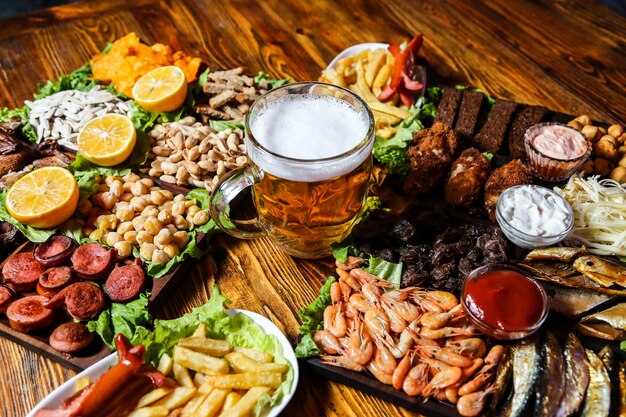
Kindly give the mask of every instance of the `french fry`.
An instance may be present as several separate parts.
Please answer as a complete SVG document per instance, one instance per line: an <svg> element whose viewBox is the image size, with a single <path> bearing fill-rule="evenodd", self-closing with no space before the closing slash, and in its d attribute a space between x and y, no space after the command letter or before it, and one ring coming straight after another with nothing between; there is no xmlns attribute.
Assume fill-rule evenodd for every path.
<svg viewBox="0 0 626 417"><path fill-rule="evenodd" d="M242 417L246 416L253 410L257 403L260 398L264 395L269 392L269 388L265 387L253 387L231 408L222 413L220 417Z"/></svg>
<svg viewBox="0 0 626 417"><path fill-rule="evenodd" d="M371 102L368 100L366 100L370 106L371 109L379 112L394 116L402 120L407 119L410 115L408 110L397 107L395 107L385 103L380 103L377 99L375 102Z"/></svg>
<svg viewBox="0 0 626 417"><path fill-rule="evenodd" d="M387 52L386 57L386 64L391 65L393 68L394 62L395 64L395 59L393 55L389 52Z"/></svg>
<svg viewBox="0 0 626 417"><path fill-rule="evenodd" d="M222 412L227 410L231 408L241 399L242 395L237 392L233 391L227 395L224 404L222 408Z"/></svg>
<svg viewBox="0 0 626 417"><path fill-rule="evenodd" d="M170 388L161 387L163 388L158 388L151 391L142 396L137 403L137 407L139 408L147 406L159 400L169 394L173 390Z"/></svg>
<svg viewBox="0 0 626 417"><path fill-rule="evenodd" d="M395 133L396 129L389 127L385 127L387 128L380 129L376 131L376 136L377 136L382 139L388 139L392 137Z"/></svg>
<svg viewBox="0 0 626 417"><path fill-rule="evenodd" d="M166 353L161 356L157 369L159 371L164 375L168 375L172 372L173 362L172 358Z"/></svg>
<svg viewBox="0 0 626 417"><path fill-rule="evenodd" d="M278 388L282 382L282 374L271 372L260 372L258 373L246 373L222 375L208 375L204 384L209 385L215 388L224 389L249 389L253 387L260 386L275 388Z"/></svg>
<svg viewBox="0 0 626 417"><path fill-rule="evenodd" d="M345 86L345 82L341 79L339 77L335 69L333 68L329 68L325 70L324 71L324 77L329 80L330 83L335 85L339 85L344 84Z"/></svg>
<svg viewBox="0 0 626 417"><path fill-rule="evenodd" d="M285 364L259 362L252 359L240 352L233 352L226 355L226 358L230 363L236 373L241 373L250 372L254 373L263 372L271 372L284 373L289 370L289 366Z"/></svg>
<svg viewBox="0 0 626 417"><path fill-rule="evenodd" d="M379 97L382 91L380 87L372 87L371 89L373 94L377 97Z"/></svg>
<svg viewBox="0 0 626 417"><path fill-rule="evenodd" d="M372 50L363 50L353 55L355 62L366 60L368 59L368 56L371 51Z"/></svg>
<svg viewBox="0 0 626 417"><path fill-rule="evenodd" d="M386 127L394 125L400 122L402 119L398 117L376 110L372 106L372 104L368 103L372 109L376 120L377 127Z"/></svg>
<svg viewBox="0 0 626 417"><path fill-rule="evenodd" d="M193 397L196 392L196 388L186 387L177 387L171 392L166 396L154 404L154 406L159 406L164 407L170 410L180 407L185 404Z"/></svg>
<svg viewBox="0 0 626 417"><path fill-rule="evenodd" d="M190 375L188 369L182 366L177 363L173 363L173 371L175 380L177 381L179 385L187 387L195 387Z"/></svg>
<svg viewBox="0 0 626 417"><path fill-rule="evenodd" d="M193 417L196 411L202 403L210 393L210 391L203 393L197 391L194 395L185 405L181 412L181 417Z"/></svg>
<svg viewBox="0 0 626 417"><path fill-rule="evenodd" d="M171 412L166 416L169 417L179 417L181 413L181 409L179 408L177 409L169 411Z"/></svg>
<svg viewBox="0 0 626 417"><path fill-rule="evenodd" d="M153 407L149 407L139 408L132 412L128 417L167 417L170 411L166 408L161 406L155 406Z"/></svg>
<svg viewBox="0 0 626 417"><path fill-rule="evenodd" d="M77 392L83 389L89 385L91 384L91 378L88 376L84 376L79 378L76 380L76 392Z"/></svg>
<svg viewBox="0 0 626 417"><path fill-rule="evenodd" d="M221 340L196 337L191 337L189 338L184 338L179 340L178 346L190 349L197 352L205 353L211 356L222 357L231 351L232 348L229 342L225 340Z"/></svg>
<svg viewBox="0 0 626 417"><path fill-rule="evenodd" d="M179 346L174 347L174 362L180 365L198 372L211 375L220 374L227 374L229 371L228 363L223 359L217 358Z"/></svg>
<svg viewBox="0 0 626 417"><path fill-rule="evenodd" d="M236 352L240 352L253 359L259 362L269 363L274 361L274 356L268 353L256 350L243 347L235 346L232 350Z"/></svg>
<svg viewBox="0 0 626 417"><path fill-rule="evenodd" d="M206 325L203 323L201 323L196 329L192 335L192 337L197 338L206 338Z"/></svg>
<svg viewBox="0 0 626 417"><path fill-rule="evenodd" d="M378 49L373 52L373 56L371 60L367 64L365 67L365 80L368 86L372 87L375 78L384 64L385 64L386 56L384 49Z"/></svg>
<svg viewBox="0 0 626 417"><path fill-rule="evenodd" d="M361 97L369 104L370 102L379 103L377 97L373 95L370 89L365 80L365 71L362 62L357 62L356 66L357 78L356 84L358 88L361 92Z"/></svg>
<svg viewBox="0 0 626 417"><path fill-rule="evenodd" d="M193 417L213 417L217 415L223 404L229 392L228 390L220 389L215 389L207 396L202 403L196 410Z"/></svg>
<svg viewBox="0 0 626 417"><path fill-rule="evenodd" d="M351 66L344 71L344 79L345 81L348 85L356 83L357 77L357 75L356 70L354 66Z"/></svg>
<svg viewBox="0 0 626 417"><path fill-rule="evenodd" d="M372 87L376 87L381 88L385 85L390 76L392 67L392 65L388 64L386 64L381 67L376 76L372 84Z"/></svg>
<svg viewBox="0 0 626 417"><path fill-rule="evenodd" d="M206 375L203 374L199 372L196 372L194 376L193 381L194 385L198 388L201 386L206 378Z"/></svg>

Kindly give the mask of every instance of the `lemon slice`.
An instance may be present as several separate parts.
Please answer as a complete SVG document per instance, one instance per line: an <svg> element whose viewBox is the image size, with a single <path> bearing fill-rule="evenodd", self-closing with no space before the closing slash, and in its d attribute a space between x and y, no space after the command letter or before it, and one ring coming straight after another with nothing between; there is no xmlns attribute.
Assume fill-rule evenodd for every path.
<svg viewBox="0 0 626 417"><path fill-rule="evenodd" d="M168 112L176 110L184 103L187 92L187 84L184 72L178 66L164 66L155 69L147 73L136 82L132 90L132 95L136 102L145 109L151 112Z"/></svg>
<svg viewBox="0 0 626 417"><path fill-rule="evenodd" d="M101 166L113 166L121 163L129 157L133 150L136 142L136 132L131 120L127 117L117 114L106 114L106 115L93 119L85 124L79 133L77 140L78 150L89 161Z"/></svg>
<svg viewBox="0 0 626 417"><path fill-rule="evenodd" d="M13 217L20 222L36 228L52 228L58 226L72 216L77 207L79 195L78 185L74 177L67 169L59 167L44 167L33 171L18 180L9 190L6 197L6 208Z"/></svg>

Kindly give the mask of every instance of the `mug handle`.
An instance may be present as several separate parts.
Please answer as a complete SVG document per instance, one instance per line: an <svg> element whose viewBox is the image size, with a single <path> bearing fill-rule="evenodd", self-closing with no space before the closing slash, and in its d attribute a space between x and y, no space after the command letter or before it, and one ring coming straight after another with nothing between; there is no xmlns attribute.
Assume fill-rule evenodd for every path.
<svg viewBox="0 0 626 417"><path fill-rule="evenodd" d="M247 167L231 172L218 181L211 195L211 205L210 209L211 217L220 229L235 237L242 239L253 239L265 236L268 234L261 225L258 217L247 220L238 220L230 217L231 205L232 201L243 191L261 180L259 172L251 166Z"/></svg>

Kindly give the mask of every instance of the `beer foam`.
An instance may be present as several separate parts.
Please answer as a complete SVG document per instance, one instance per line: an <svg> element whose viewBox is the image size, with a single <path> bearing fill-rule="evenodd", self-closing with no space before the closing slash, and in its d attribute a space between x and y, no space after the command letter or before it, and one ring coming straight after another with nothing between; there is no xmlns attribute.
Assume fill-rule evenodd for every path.
<svg viewBox="0 0 626 417"><path fill-rule="evenodd" d="M250 128L255 139L266 149L278 155L308 161L298 164L275 158L268 154L254 149L248 143L247 150L250 158L262 169L276 176L297 181L319 181L340 176L357 168L371 152L371 142L366 148L331 164L327 163L313 164L316 160L334 157L347 152L356 147L367 135L369 126L368 119L350 104L334 97L315 94L293 94L276 99L261 110L251 122Z"/></svg>

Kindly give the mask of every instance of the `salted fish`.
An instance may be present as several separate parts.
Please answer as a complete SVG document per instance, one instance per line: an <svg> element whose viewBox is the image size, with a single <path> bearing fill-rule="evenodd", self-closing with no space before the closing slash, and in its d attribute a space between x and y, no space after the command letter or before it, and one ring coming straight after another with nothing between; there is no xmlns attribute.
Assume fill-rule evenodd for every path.
<svg viewBox="0 0 626 417"><path fill-rule="evenodd" d="M601 359L592 351L586 348L586 352L589 363L590 380L585 397L581 413L581 417L608 417L611 403L611 385L608 373Z"/></svg>
<svg viewBox="0 0 626 417"><path fill-rule="evenodd" d="M539 362L540 370L538 379L535 388L535 405L533 415L539 417L551 417L555 411L563 394L565 386L565 366L563 352L557 339L553 332L549 331L545 333L545 338L541 352L541 358Z"/></svg>
<svg viewBox="0 0 626 417"><path fill-rule="evenodd" d="M580 341L574 333L569 332L566 338L564 349L565 369L565 386L562 397L554 414L554 417L566 417L571 415L578 410L584 398L589 382L589 365L585 350Z"/></svg>

